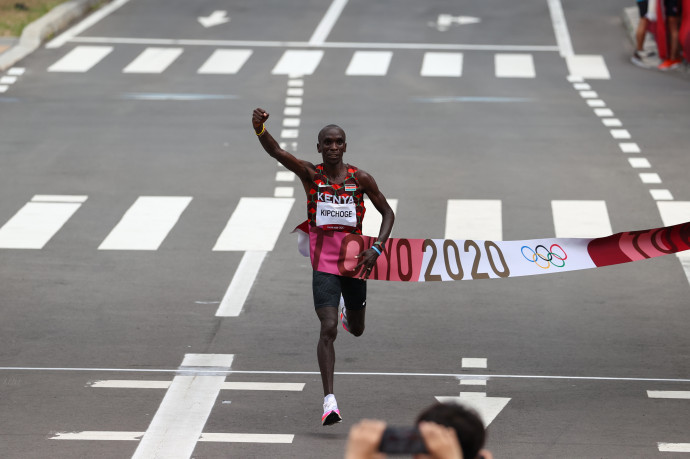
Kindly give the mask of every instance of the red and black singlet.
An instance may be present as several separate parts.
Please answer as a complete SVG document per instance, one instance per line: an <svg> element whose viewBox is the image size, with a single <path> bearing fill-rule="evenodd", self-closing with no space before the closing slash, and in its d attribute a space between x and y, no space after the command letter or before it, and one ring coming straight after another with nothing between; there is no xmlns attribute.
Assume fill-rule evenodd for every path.
<svg viewBox="0 0 690 459"><path fill-rule="evenodd" d="M317 227L330 231L338 231L362 234L362 222L366 211L363 200L363 193L356 176L357 168L347 164L347 176L341 184L331 184L323 172L324 165L319 163L316 167L316 172L307 199L307 209L309 225L313 227Z"/></svg>

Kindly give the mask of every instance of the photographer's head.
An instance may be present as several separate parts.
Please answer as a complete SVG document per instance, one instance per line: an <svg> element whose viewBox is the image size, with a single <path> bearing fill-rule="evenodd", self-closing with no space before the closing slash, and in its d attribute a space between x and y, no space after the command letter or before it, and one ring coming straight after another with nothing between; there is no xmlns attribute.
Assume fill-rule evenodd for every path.
<svg viewBox="0 0 690 459"><path fill-rule="evenodd" d="M462 457L466 459L473 459L477 458L490 459L493 457L489 451L482 449L486 440L486 432L482 421L475 411L457 404L446 404L438 403L431 406L418 415L416 422L419 424L423 422L432 422L444 426L453 428L456 434L462 450ZM416 457L421 458L430 456L421 455Z"/></svg>

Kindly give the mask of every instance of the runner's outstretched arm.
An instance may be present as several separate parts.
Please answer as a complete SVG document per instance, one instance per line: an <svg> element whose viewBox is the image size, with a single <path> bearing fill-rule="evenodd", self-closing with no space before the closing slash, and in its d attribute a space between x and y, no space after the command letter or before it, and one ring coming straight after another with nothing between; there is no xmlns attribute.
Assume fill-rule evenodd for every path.
<svg viewBox="0 0 690 459"><path fill-rule="evenodd" d="M277 160L289 170L295 173L302 181L309 180L310 176L309 171L315 169L315 166L309 162L300 160L293 155L281 148L278 143L265 128L265 123L269 117L269 113L261 108L257 108L253 111L252 120L252 124L260 142L266 152L271 156Z"/></svg>

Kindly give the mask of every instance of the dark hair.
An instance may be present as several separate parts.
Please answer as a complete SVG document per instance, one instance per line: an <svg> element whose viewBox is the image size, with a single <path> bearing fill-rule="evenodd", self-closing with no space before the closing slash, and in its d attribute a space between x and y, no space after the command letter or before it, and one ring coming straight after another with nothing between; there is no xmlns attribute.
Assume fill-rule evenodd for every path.
<svg viewBox="0 0 690 459"><path fill-rule="evenodd" d="M482 421L477 413L473 410L462 406L458 404L446 404L438 403L431 406L419 414L416 422L429 421L445 426L454 428L461 446L463 457L467 459L475 459L480 451L483 447L486 440L486 432Z"/></svg>
<svg viewBox="0 0 690 459"><path fill-rule="evenodd" d="M319 131L319 132L317 136L317 141L320 143L322 139L323 134L328 130L332 128L334 128L339 129L343 134L344 139L346 137L343 129L339 126L335 124L330 124L325 126Z"/></svg>

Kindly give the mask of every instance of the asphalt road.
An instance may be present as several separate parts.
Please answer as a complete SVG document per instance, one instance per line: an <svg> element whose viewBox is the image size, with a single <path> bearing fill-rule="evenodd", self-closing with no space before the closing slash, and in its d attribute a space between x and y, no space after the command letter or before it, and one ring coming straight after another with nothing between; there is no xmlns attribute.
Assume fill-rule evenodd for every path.
<svg viewBox="0 0 690 459"><path fill-rule="evenodd" d="M527 278L434 284L370 282L366 333L358 339L341 332L336 342L336 394L345 422L327 429L320 426L322 396L315 351L319 326L311 302L309 262L297 253L291 229L305 218L300 183L275 181L281 168L262 151L250 127L251 110L259 105L272 113L267 128L279 138L286 107L301 107L296 137L282 139L297 156L317 162L316 133L326 123L339 123L349 135L346 160L372 173L386 197L397 200L395 236L444 238L447 199L500 200L503 240L557 236L551 201L604 201L613 233L664 225L650 188L668 190L677 203L690 202L688 139L690 83L677 74L642 70L629 64L632 47L621 24L621 2L585 0L563 4L574 55L601 55L611 78L571 81L546 0L523 2L492 0L464 6L449 1L349 0L321 40L314 33L331 5L330 0L268 0L239 2L131 0L58 48L41 48L16 66L25 69L0 97L0 225L9 223L37 195L58 195L59 207L71 196L82 196L76 210L40 249L0 248L0 458L153 457L144 443L173 425L182 431L159 457L342 457L348 430L360 418L378 418L403 426L438 397L485 391L484 405L509 400L490 423L488 448L498 457L662 457L659 443L690 444L688 399L650 397L647 391L690 392L689 280L676 256L593 270ZM215 315L245 253L212 249L242 197L274 197L275 187L294 188L294 201L237 317ZM154 250L98 249L140 196L192 198ZM427 52L462 53L462 76L432 77L419 74ZM323 51L314 70L302 76L274 73L286 50ZM122 72L151 46L182 51L159 73ZM235 72L213 75L196 73L215 50L251 50ZM113 48L85 71L50 71L71 51L86 46ZM381 75L348 75L354 52L391 52ZM496 54L527 55L535 76L496 76ZM632 138L616 140L589 102L601 99ZM265 434L239 441L198 441L198 428L206 434ZM260 392L256 386L223 389L222 382L296 383ZM224 9L231 20L205 29L196 19ZM439 15L478 17L480 22L439 27ZM190 364L190 355L233 356L231 363ZM130 388L99 387L96 381L134 380ZM462 375L480 375L486 386L460 385ZM640 173L658 173L661 184L642 183ZM628 158L647 158L651 168L632 168ZM637 143L641 153L622 153L619 143ZM170 388L143 388L146 381L173 382ZM597 97L580 93L577 84L588 84ZM479 359L487 368L474 368L462 358ZM189 384L186 398L172 390ZM371 69L388 58L377 54Z"/></svg>

